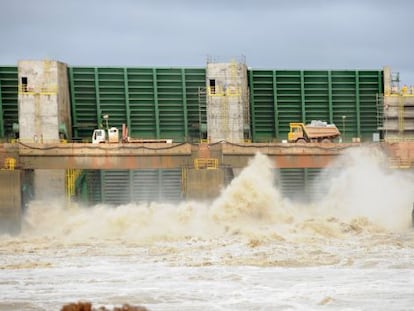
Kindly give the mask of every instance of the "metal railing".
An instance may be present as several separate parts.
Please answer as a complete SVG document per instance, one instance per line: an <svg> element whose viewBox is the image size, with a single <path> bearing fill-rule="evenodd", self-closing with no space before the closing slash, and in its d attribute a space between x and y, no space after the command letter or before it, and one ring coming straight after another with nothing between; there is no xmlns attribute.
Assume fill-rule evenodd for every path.
<svg viewBox="0 0 414 311"><path fill-rule="evenodd" d="M218 159L214 158L196 158L198 159L194 159L194 168L197 169L217 169L218 167Z"/></svg>
<svg viewBox="0 0 414 311"><path fill-rule="evenodd" d="M53 85L45 87L38 88L34 89L34 88L26 84L19 84L18 87L18 92L19 94L36 95L38 94L43 95L50 95L57 94L58 90L58 89L57 85Z"/></svg>
<svg viewBox="0 0 414 311"><path fill-rule="evenodd" d="M217 97L221 96L236 97L241 96L242 92L240 87L230 86L226 88L225 88L218 86L210 86L208 87L207 88L207 92L208 96L213 96L211 97L217 96Z"/></svg>
<svg viewBox="0 0 414 311"><path fill-rule="evenodd" d="M75 169L67 169L66 172L66 195L67 199L69 199L75 195L75 190L76 180L80 174L81 172L81 170Z"/></svg>
<svg viewBox="0 0 414 311"><path fill-rule="evenodd" d="M4 165L5 169L10 170L14 170L16 166L16 159L15 159L11 157L7 157L4 162Z"/></svg>

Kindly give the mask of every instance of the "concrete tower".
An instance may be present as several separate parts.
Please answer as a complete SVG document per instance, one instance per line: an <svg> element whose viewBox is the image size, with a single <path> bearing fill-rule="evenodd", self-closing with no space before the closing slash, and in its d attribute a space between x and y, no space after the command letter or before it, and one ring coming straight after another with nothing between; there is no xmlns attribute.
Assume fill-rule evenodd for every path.
<svg viewBox="0 0 414 311"><path fill-rule="evenodd" d="M384 67L384 88L383 111L383 121L384 141L393 141L414 140L414 88L406 86L400 87L398 74L392 73L389 67Z"/></svg>
<svg viewBox="0 0 414 311"><path fill-rule="evenodd" d="M65 64L55 61L43 60L45 61L33 61L23 60L18 62L18 68L19 90L18 98L19 108L19 137L22 142L42 142L47 143L59 142L61 136L71 136L70 132L71 128L69 91L67 75L67 68Z"/></svg>
<svg viewBox="0 0 414 311"><path fill-rule="evenodd" d="M226 141L236 143L241 143L249 138L249 118L247 72L247 66L243 63L233 61L229 63L218 63L208 62L206 76L207 84L207 129L210 142Z"/></svg>
<svg viewBox="0 0 414 311"><path fill-rule="evenodd" d="M71 139L70 99L69 96L69 87L67 75L67 66L63 63L47 60L41 61L23 60L18 62L18 75L19 87L18 98L19 120L19 140L23 143L59 143L61 138ZM45 169L34 171L34 190L36 199L62 198L65 193L65 170L52 170Z"/></svg>

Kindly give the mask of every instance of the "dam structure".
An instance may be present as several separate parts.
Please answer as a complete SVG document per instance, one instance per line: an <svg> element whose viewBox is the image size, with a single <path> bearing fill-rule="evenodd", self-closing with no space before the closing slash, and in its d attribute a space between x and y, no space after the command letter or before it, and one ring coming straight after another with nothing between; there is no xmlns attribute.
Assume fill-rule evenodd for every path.
<svg viewBox="0 0 414 311"><path fill-rule="evenodd" d="M345 150L366 144L379 146L387 152L393 168L410 168L412 164L411 140L414 133L414 92L410 88L398 86L398 80L388 67L370 70L301 70L253 69L247 66L245 58L223 62L208 60L205 67L78 67L51 60L22 60L15 66L0 66L0 166L1 199L7 203L1 210L2 219L19 218L22 206L32 199L62 197L92 205L102 203L117 205L132 202L171 201L175 202L186 199L211 199L218 195L222 187L229 183L257 152L267 154L274 163L278 184L286 196L306 199L314 194L318 173ZM325 144L317 143L297 144L287 143L290 122L309 123L314 120L335 124L342 134L337 140ZM128 141L119 134L119 142L92 144L92 133L97 129L109 130L111 128L128 129Z"/></svg>

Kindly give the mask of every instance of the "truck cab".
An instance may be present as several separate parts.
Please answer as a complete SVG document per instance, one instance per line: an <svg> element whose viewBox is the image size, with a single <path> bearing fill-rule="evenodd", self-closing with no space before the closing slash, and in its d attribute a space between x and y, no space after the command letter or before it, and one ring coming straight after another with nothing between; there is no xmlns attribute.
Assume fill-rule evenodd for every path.
<svg viewBox="0 0 414 311"><path fill-rule="evenodd" d="M106 141L106 131L103 129L95 129L92 136L92 143L94 144L105 143Z"/></svg>
<svg viewBox="0 0 414 311"><path fill-rule="evenodd" d="M290 123L290 130L288 134L288 141L291 142L296 142L301 139L304 139L304 124L302 123Z"/></svg>

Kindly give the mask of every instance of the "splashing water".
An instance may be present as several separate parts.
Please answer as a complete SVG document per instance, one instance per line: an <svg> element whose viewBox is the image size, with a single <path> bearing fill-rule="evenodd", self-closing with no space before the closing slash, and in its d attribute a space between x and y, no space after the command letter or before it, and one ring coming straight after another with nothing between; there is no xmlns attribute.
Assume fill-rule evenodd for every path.
<svg viewBox="0 0 414 311"><path fill-rule="evenodd" d="M55 203L32 202L26 214L22 235L45 235L68 239L101 238L122 238L136 241L177 240L190 236L203 238L218 237L226 233L249 233L266 230L271 234L286 235L288 231L293 232L300 228L314 228L314 233L321 234L324 227L329 227L330 235L340 236L344 226L359 223L360 229L377 230L406 230L409 226L409 208L413 199L414 180L412 175L394 171L386 171L382 165L384 158L378 150L362 149L345 153L332 167L325 170L320 177L326 183L321 186L325 195L309 205L295 204L284 198L274 184L275 179L271 163L265 155L257 154L251 162L211 204L195 202L184 202L177 204L158 203L144 204L131 203L113 208L101 204L91 208L65 208L63 204ZM331 227L337 223L339 228ZM338 220L332 221L333 217Z"/></svg>
<svg viewBox="0 0 414 311"><path fill-rule="evenodd" d="M189 236L202 238L219 237L226 233L251 234L255 231L281 235L287 238L287 232L296 232L298 228L307 229L313 228L313 233L322 234L325 227L329 232L327 236L339 236L344 230L344 226L358 223L362 230L405 230L410 226L409 209L413 200L414 179L412 175L394 171L386 171L382 165L384 159L379 150L361 149L345 153L332 167L325 170L320 177L326 183L321 186L325 195L307 206L296 204L284 198L274 184L275 179L271 163L265 155L257 154L251 162L211 204L190 201L177 204L158 203L144 204L131 203L113 208L101 204L91 208L65 208L63 204L55 203L33 202L27 211L22 235L27 236L45 235L59 238L80 240L87 238L121 238L134 241L179 240Z"/></svg>

